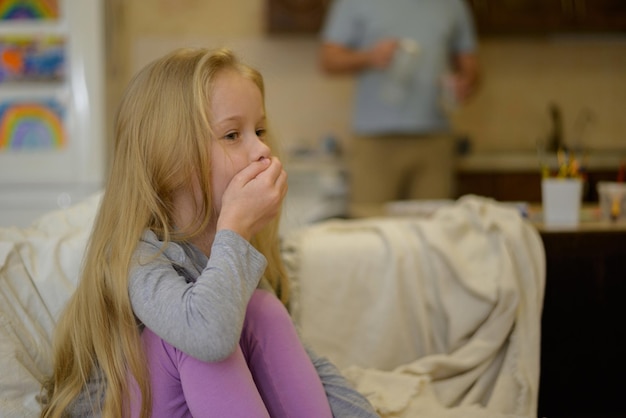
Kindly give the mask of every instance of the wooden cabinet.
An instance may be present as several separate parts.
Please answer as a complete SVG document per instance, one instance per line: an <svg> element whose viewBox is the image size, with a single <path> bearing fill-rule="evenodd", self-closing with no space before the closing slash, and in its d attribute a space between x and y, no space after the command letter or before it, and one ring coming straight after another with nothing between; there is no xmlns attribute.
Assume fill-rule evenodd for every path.
<svg viewBox="0 0 626 418"><path fill-rule="evenodd" d="M467 0L474 14L478 31L482 35L530 35L564 33L607 32L621 32L626 31L626 2L622 0Z"/></svg>
<svg viewBox="0 0 626 418"><path fill-rule="evenodd" d="M626 31L626 1L622 0L579 0L581 5L579 10L582 17L584 27L588 30L596 30L600 31L607 30Z"/></svg>
<svg viewBox="0 0 626 418"><path fill-rule="evenodd" d="M541 357L538 416L553 418L611 418L624 416L623 381L626 371L626 328L623 323L626 316L626 238L626 228L617 226L613 229L565 231L541 231L546 257L546 281L542 320Z"/></svg>
<svg viewBox="0 0 626 418"><path fill-rule="evenodd" d="M465 0L473 12L479 34L484 36L505 35L534 35L564 33L620 32L626 32L626 0ZM318 33L322 25L325 15L332 0L267 0L266 6L267 18L267 31L271 34L311 34Z"/></svg>
<svg viewBox="0 0 626 418"><path fill-rule="evenodd" d="M467 171L459 170L456 176L457 187L456 198L468 194L474 194L493 198L500 201L523 201L533 203L541 203L541 174L537 172L501 171ZM598 197L596 186L599 181L615 181L616 170L590 170L587 174L587 179L584 185L583 202L598 202Z"/></svg>
<svg viewBox="0 0 626 418"><path fill-rule="evenodd" d="M328 7L331 0L267 0L267 30L270 34L317 33L321 28Z"/></svg>
<svg viewBox="0 0 626 418"><path fill-rule="evenodd" d="M457 193L458 197L468 194L473 194L493 198L500 201L512 201L541 202L541 197L540 174L533 172L476 172L472 171L470 172L459 172L457 175Z"/></svg>
<svg viewBox="0 0 626 418"><path fill-rule="evenodd" d="M545 32L564 29L573 24L573 8L570 0L470 0L470 6L473 11L477 27L480 34L507 34L533 32Z"/></svg>

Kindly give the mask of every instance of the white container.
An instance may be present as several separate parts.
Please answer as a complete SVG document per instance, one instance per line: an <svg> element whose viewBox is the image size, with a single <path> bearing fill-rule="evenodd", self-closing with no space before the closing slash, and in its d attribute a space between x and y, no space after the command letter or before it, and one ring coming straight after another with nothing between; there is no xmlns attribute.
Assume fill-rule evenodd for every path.
<svg viewBox="0 0 626 418"><path fill-rule="evenodd" d="M610 182L598 182L596 187L598 192L600 211L603 220L612 221L626 221L626 183Z"/></svg>
<svg viewBox="0 0 626 418"><path fill-rule="evenodd" d="M548 178L542 180L542 200L544 224L548 226L575 226L579 223L582 198L582 182L580 179L562 178Z"/></svg>

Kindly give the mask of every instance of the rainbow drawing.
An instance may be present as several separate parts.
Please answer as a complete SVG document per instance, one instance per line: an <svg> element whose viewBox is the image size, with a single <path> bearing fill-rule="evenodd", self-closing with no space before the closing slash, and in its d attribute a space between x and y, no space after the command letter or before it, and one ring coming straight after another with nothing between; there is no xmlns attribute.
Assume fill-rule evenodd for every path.
<svg viewBox="0 0 626 418"><path fill-rule="evenodd" d="M0 20L40 20L57 19L59 16L58 0L0 0Z"/></svg>
<svg viewBox="0 0 626 418"><path fill-rule="evenodd" d="M28 150L57 150L62 149L67 145L67 140L63 121L65 109L57 100L43 100L39 101L0 102L0 152Z"/></svg>

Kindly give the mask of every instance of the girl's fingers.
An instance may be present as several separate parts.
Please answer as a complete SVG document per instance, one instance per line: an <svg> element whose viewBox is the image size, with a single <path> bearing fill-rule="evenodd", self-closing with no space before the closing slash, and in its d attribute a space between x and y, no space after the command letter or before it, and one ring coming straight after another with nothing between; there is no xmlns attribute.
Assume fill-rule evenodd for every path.
<svg viewBox="0 0 626 418"><path fill-rule="evenodd" d="M245 168L235 175L231 181L238 182L241 186L245 185L265 171L271 166L272 162L269 158L265 158L254 162L250 164Z"/></svg>

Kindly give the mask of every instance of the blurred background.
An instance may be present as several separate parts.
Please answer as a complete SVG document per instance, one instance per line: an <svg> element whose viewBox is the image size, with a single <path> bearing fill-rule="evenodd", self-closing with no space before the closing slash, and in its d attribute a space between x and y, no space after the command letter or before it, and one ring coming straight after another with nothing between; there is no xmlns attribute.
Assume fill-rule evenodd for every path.
<svg viewBox="0 0 626 418"><path fill-rule="evenodd" d="M586 151L590 181L585 200L598 200L593 182L614 177L626 154L626 5L623 1L559 0L468 0L474 14L480 38L479 56L485 81L478 95L467 105L453 114L459 139L458 179L457 194L476 193L503 200L539 202L540 196L537 143L548 140L557 130L566 144L583 146ZM302 156L329 153L336 157L350 140L350 128L352 78L327 77L319 70L317 62L318 30L331 0L233 0L226 2L211 0L58 0L60 28L52 30L67 36L72 44L89 32L101 32L95 43L85 48L84 58L100 64L103 75L93 76L103 80L102 95L96 87L90 87L102 109L102 125L93 125L104 134L104 144L92 147L105 163L97 172L105 170L109 153L113 111L128 80L143 65L174 48L183 46L232 47L247 61L260 69L266 78L268 114L289 156L294 156L294 173L301 167L310 181L310 158L305 166L296 164ZM8 166L23 152L4 148L0 152L0 194L24 177ZM332 160L329 172L326 158L320 182L334 193L341 193L342 160ZM68 22L74 4L91 4L99 20L74 30ZM12 22L2 21L0 25L0 35L22 30ZM19 163L19 170L37 170L39 163L26 161ZM70 193L60 201L50 198L49 206L61 205L73 200ZM73 52L68 59L73 64L80 58L81 52ZM51 25L29 30L39 34ZM68 69L69 79L79 77ZM97 174L95 184L101 182L103 175Z"/></svg>

